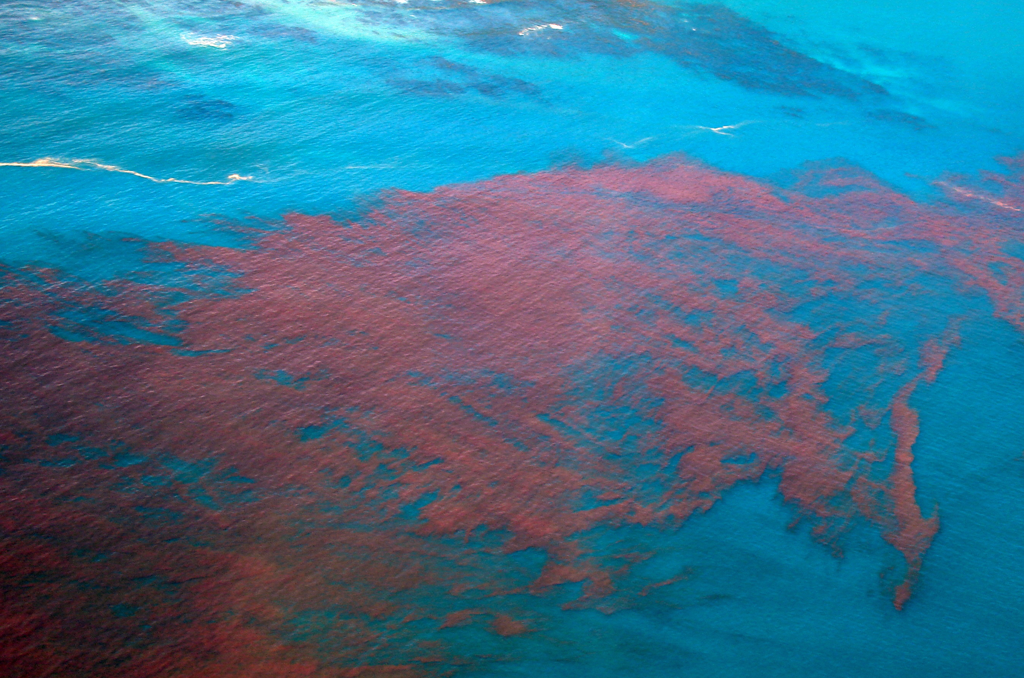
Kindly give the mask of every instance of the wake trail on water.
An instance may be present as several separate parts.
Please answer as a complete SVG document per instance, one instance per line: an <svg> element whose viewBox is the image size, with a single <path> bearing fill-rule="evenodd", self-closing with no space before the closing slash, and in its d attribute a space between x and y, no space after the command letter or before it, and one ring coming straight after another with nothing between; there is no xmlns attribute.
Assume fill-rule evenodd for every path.
<svg viewBox="0 0 1024 678"><path fill-rule="evenodd" d="M174 183L196 185L230 185L240 181L255 181L252 176L245 176L235 173L230 174L225 181L198 181L173 178L158 178L114 165L107 164L91 159L66 159L50 157L45 157L28 162L10 162L0 163L0 167L37 167L70 169L86 171L99 170L132 175L141 178L157 183Z"/></svg>

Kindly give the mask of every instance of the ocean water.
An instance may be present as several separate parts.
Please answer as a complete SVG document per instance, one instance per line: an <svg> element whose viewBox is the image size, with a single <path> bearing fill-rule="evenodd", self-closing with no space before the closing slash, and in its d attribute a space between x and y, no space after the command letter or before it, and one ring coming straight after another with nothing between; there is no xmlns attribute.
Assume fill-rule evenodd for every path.
<svg viewBox="0 0 1024 678"><path fill-rule="evenodd" d="M1024 659L1024 391L1024 5L1003 0L966 4L734 0L713 4L608 0L206 1L86 0L0 4L0 511L0 666L8 676L709 676L1016 676Z"/></svg>

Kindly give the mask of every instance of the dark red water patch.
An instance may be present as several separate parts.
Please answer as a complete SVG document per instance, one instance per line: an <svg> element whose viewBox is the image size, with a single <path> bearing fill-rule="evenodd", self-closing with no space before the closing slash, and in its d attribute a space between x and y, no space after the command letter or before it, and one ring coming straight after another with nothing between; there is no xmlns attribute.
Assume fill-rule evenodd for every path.
<svg viewBox="0 0 1024 678"><path fill-rule="evenodd" d="M418 194L394 191L375 212L353 222L290 214L286 229L263 234L251 249L157 246L153 251L194 271L231 271L233 293L114 281L100 287L63 280L53 271L6 270L0 308L3 474L0 660L17 676L392 676L443 675L477 663L507 659L545 634L544 602L581 587L562 607L621 610L687 580L691 573L648 580L636 570L652 553L618 552L603 545L597 532L633 524L672 530L741 482L776 477L780 493L818 539L841 554L843 534L858 524L873 526L906 562L890 586L896 608L905 606L939 523L935 507L919 508L911 462L920 423L911 403L915 389L934 380L962 322L993 312L1023 331L1024 261L1011 252L1020 242L1020 178L1002 179L998 195L950 178L944 204L919 204L850 167L811 168L787 191L677 159L635 167L612 166L505 177ZM492 645L480 647L467 630L489 634Z"/></svg>

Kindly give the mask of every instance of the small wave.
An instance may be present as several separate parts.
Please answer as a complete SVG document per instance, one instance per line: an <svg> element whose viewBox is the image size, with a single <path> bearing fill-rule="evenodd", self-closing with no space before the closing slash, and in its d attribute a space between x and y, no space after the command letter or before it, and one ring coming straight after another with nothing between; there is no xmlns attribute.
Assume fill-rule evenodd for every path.
<svg viewBox="0 0 1024 678"><path fill-rule="evenodd" d="M237 36L219 34L215 36L201 36L191 33L182 33L181 38L188 44L194 46L206 46L221 49L227 48L233 41L237 40Z"/></svg>
<svg viewBox="0 0 1024 678"><path fill-rule="evenodd" d="M196 181L173 178L159 178L89 159L67 159L46 157L27 162L12 162L0 163L0 167L37 167L70 169L87 171L98 170L128 174L158 183L175 183L197 185L229 185L239 181L254 181L253 176L245 176L234 173L229 175L224 181Z"/></svg>
<svg viewBox="0 0 1024 678"><path fill-rule="evenodd" d="M532 32L546 29L563 30L563 26L559 24L551 23L528 27L523 29L517 33L521 36L524 36Z"/></svg>

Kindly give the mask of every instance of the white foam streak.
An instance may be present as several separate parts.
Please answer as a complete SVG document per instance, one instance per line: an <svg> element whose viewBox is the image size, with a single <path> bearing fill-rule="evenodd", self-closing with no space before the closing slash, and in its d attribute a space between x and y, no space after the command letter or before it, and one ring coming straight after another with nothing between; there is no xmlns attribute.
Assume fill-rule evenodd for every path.
<svg viewBox="0 0 1024 678"><path fill-rule="evenodd" d="M944 181L940 181L935 184L948 188L959 195L969 198L980 200L988 203L1000 208L1018 212L1024 212L1024 208L1018 207L992 197L976 193Z"/></svg>
<svg viewBox="0 0 1024 678"><path fill-rule="evenodd" d="M90 159L67 159L47 157L27 162L12 162L0 163L0 167L49 168L56 168L86 171L99 170L127 174L148 180L157 183L174 183L196 185L229 185L239 181L254 181L253 176L244 176L237 174L230 174L225 181L196 181L173 178L159 178Z"/></svg>

